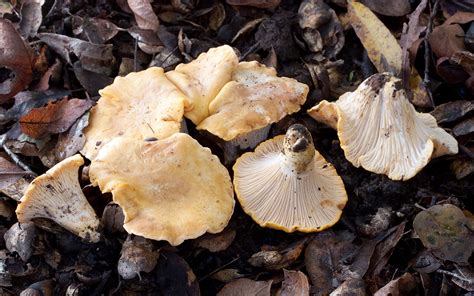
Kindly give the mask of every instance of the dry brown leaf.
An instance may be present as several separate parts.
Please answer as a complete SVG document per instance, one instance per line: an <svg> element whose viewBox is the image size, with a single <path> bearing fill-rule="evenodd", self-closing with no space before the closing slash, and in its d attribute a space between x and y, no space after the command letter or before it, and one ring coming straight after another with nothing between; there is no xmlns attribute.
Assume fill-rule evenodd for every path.
<svg viewBox="0 0 474 296"><path fill-rule="evenodd" d="M455 121L461 118L470 112L474 110L474 101L460 100L458 101L453 101L437 106L430 114L435 117L438 123L445 123Z"/></svg>
<svg viewBox="0 0 474 296"><path fill-rule="evenodd" d="M75 99L68 100L67 97L63 99L55 102L51 102L47 105L43 107L33 109L27 114L20 118L20 124L22 132L31 137L36 138L40 138L50 134L55 134L67 131L76 120L88 110L90 109L93 104L91 100Z"/></svg>
<svg viewBox="0 0 474 296"><path fill-rule="evenodd" d="M386 295L397 296L410 295L410 293L416 286L416 281L414 277L409 273L405 273L400 277L391 281L384 286L376 292L375 292L374 296L388 296Z"/></svg>
<svg viewBox="0 0 474 296"><path fill-rule="evenodd" d="M462 159L454 160L451 165L451 170L455 173L456 179L460 180L461 179L473 173L474 173L474 160L469 158L470 159Z"/></svg>
<svg viewBox="0 0 474 296"><path fill-rule="evenodd" d="M217 3L214 7L209 17L209 26L212 30L217 31L222 25L226 17L226 14L225 9L222 3Z"/></svg>
<svg viewBox="0 0 474 296"><path fill-rule="evenodd" d="M32 81L32 50L22 39L10 21L0 17L0 32L1 36L0 43L0 69L3 77L7 78L0 83L0 105L11 99L16 94L27 86ZM10 73L6 71L12 71Z"/></svg>
<svg viewBox="0 0 474 296"><path fill-rule="evenodd" d="M134 15L139 28L146 30L151 30L157 33L159 25L159 21L157 16L154 12L149 0L127 0L128 6L132 11Z"/></svg>
<svg viewBox="0 0 474 296"><path fill-rule="evenodd" d="M379 73L386 72L390 72L397 75L401 72L402 56L401 48L396 39L380 20L365 6L361 3L350 0L348 3L349 18L353 28L367 51L369 57Z"/></svg>
<svg viewBox="0 0 474 296"><path fill-rule="evenodd" d="M359 277L354 277L356 278L349 279L343 282L338 288L331 292L330 296L365 296L367 295L366 290L365 283L363 279Z"/></svg>
<svg viewBox="0 0 474 296"><path fill-rule="evenodd" d="M456 125L452 128L452 134L456 137L467 135L474 132L474 116L463 121Z"/></svg>
<svg viewBox="0 0 474 296"><path fill-rule="evenodd" d="M73 20L77 21L76 26L78 26L75 30L74 34L78 35L82 33L84 34L88 41L98 44L103 44L107 41L113 38L119 31L123 30L110 21L105 19L97 18L88 18L90 17L81 18L77 16L74 16Z"/></svg>
<svg viewBox="0 0 474 296"><path fill-rule="evenodd" d="M446 19L447 20L443 23L446 24L451 24L455 23L460 24L465 24L474 21L474 12L460 11L458 11L453 15Z"/></svg>
<svg viewBox="0 0 474 296"><path fill-rule="evenodd" d="M5 158L1 156L0 157L0 189L10 186L15 183L21 178L27 174L27 172L26 172Z"/></svg>
<svg viewBox="0 0 474 296"><path fill-rule="evenodd" d="M420 238L424 246L430 250L434 255L441 259L453 261L459 263L466 263L474 249L474 234L467 227L474 219L466 217L462 211L456 206L448 204L442 205L435 205L424 211L418 213L413 222L413 228Z"/></svg>
<svg viewBox="0 0 474 296"><path fill-rule="evenodd" d="M238 279L243 277L245 275L240 274L240 271L237 269L223 269L211 275L211 279L212 278L219 281L227 283L233 280Z"/></svg>
<svg viewBox="0 0 474 296"><path fill-rule="evenodd" d="M284 279L282 283L282 287L280 291L280 296L309 296L309 286L308 279L306 275L300 271L284 270Z"/></svg>
<svg viewBox="0 0 474 296"><path fill-rule="evenodd" d="M245 24L235 35L232 39L230 43L233 44L239 37L248 32L256 28L256 26L262 22L265 18L257 18Z"/></svg>
<svg viewBox="0 0 474 296"><path fill-rule="evenodd" d="M231 282L227 284L218 292L217 296L244 296L242 295L249 296L271 296L270 292L272 281L254 281L246 278L242 278Z"/></svg>
<svg viewBox="0 0 474 296"><path fill-rule="evenodd" d="M20 34L25 38L31 37L35 37L42 22L42 13L41 8L44 3L44 0L23 0L21 4L21 8L20 12L21 16L20 27Z"/></svg>
<svg viewBox="0 0 474 296"><path fill-rule="evenodd" d="M426 249L423 249L420 253L416 255L416 257L411 260L411 264L410 264L413 269L421 273L430 273L435 271L441 266L441 262L430 252Z"/></svg>
<svg viewBox="0 0 474 296"><path fill-rule="evenodd" d="M428 36L428 40L431 48L434 53L438 58L445 57L450 57L456 52L465 50L465 47L463 39L458 37L464 35L464 31L460 25L456 24L452 24L450 25L445 25L439 26L434 28L430 35Z"/></svg>
<svg viewBox="0 0 474 296"><path fill-rule="evenodd" d="M192 243L194 246L206 249L212 252L218 252L226 250L233 242L236 235L236 231L231 229L226 229L218 234L213 234L207 233L200 237L194 240Z"/></svg>
<svg viewBox="0 0 474 296"><path fill-rule="evenodd" d="M15 223L5 234L4 239L5 237L6 248L11 252L17 252L21 259L26 263L33 254L34 249L33 246L33 242L36 235L36 230L35 226L33 222L28 222L24 223Z"/></svg>
<svg viewBox="0 0 474 296"><path fill-rule="evenodd" d="M120 232L124 233L126 231L123 227L124 221L124 215L123 211L117 203L110 202L104 209L101 219L101 223L105 229L111 233L115 233Z"/></svg>
<svg viewBox="0 0 474 296"><path fill-rule="evenodd" d="M384 15L389 16L404 16L411 11L410 0L399 0L395 1L391 0L362 0L361 2L374 12Z"/></svg>
<svg viewBox="0 0 474 296"><path fill-rule="evenodd" d="M300 255L304 249L307 239L302 239L281 250L267 250L256 253L251 256L248 260L249 264L256 267L261 267L265 268L269 270L279 270L287 267L291 265Z"/></svg>
<svg viewBox="0 0 474 296"><path fill-rule="evenodd" d="M131 238L131 234L123 244L120 258L117 265L118 273L125 279L132 279L140 275L140 272L150 273L155 267L160 253L154 249L152 241L146 239L142 237L138 236Z"/></svg>
<svg viewBox="0 0 474 296"><path fill-rule="evenodd" d="M226 0L227 3L231 5L240 6L251 6L261 8L269 8L267 9L275 8L280 4L281 0Z"/></svg>

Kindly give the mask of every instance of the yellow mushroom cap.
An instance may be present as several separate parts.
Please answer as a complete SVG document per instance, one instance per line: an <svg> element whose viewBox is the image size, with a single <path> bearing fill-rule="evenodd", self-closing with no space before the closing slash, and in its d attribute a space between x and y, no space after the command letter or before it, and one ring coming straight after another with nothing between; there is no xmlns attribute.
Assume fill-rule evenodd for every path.
<svg viewBox="0 0 474 296"><path fill-rule="evenodd" d="M174 86L166 77L162 68L152 67L146 70L129 74L124 77L117 77L112 84L106 87L99 92L101 96L97 104L91 110L89 125L84 131L86 142L81 152L88 158L92 160L103 145L115 137L123 136L144 139L149 137L164 138L180 131L184 108L184 102L188 100L185 95Z"/></svg>
<svg viewBox="0 0 474 296"><path fill-rule="evenodd" d="M259 225L289 232L299 231L306 232L321 231L335 224L339 219L347 200L347 195L342 181L333 166L324 159L314 148L311 137L308 131L300 125L293 125L289 130L286 136L279 136L261 143L254 152L247 152L239 158L233 168L234 172L234 185L237 197L244 211L252 217Z"/></svg>
<svg viewBox="0 0 474 296"><path fill-rule="evenodd" d="M179 245L186 239L196 238L206 232L215 233L222 231L230 219L234 208L233 188L227 169L220 163L219 159L187 134L177 133L165 139L156 141L141 141L124 137L116 138L103 147L91 165L89 175L93 185L98 185L102 192L112 192L114 201L122 207L125 217L124 229L128 232L151 239L168 241L172 245Z"/></svg>
<svg viewBox="0 0 474 296"><path fill-rule="evenodd" d="M85 163L81 155L75 155L65 159L50 169L44 174L34 179L27 189L16 210L18 221L21 223L27 222L34 218L46 218L50 219L71 232L80 237L93 242L99 241L100 235L97 231L99 224L99 220L83 193L80 187L78 176L79 167Z"/></svg>
<svg viewBox="0 0 474 296"><path fill-rule="evenodd" d="M180 64L172 71L167 72L166 76L190 99L186 102L185 117L191 120L196 125L209 115L208 107L210 103L221 89L231 78L231 74L238 62L238 58L232 47L226 45L212 48L207 52L200 54L198 58L186 64Z"/></svg>
<svg viewBox="0 0 474 296"><path fill-rule="evenodd" d="M237 137L265 127L280 120L285 116L298 111L305 101L309 90L308 86L293 79L284 77L278 77L274 68L267 67L257 62L240 62L232 74L232 81L226 84L209 106L210 115L198 125L197 129L206 130L226 141L232 140Z"/></svg>
<svg viewBox="0 0 474 296"><path fill-rule="evenodd" d="M405 90L401 88L401 80L387 73L373 75L367 79L353 92L344 93L335 103L323 101L308 111L313 118L323 122L337 129L339 139L346 158L356 167L362 166L366 170L385 175L394 180L407 180L416 175L432 158L447 154L456 154L458 150L457 141L449 134L437 126L435 118L429 114L418 113L408 99Z"/></svg>

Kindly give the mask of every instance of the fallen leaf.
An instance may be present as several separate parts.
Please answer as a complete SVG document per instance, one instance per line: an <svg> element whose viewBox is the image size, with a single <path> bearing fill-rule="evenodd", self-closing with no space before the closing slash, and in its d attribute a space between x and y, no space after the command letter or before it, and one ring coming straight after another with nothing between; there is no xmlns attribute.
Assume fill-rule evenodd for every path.
<svg viewBox="0 0 474 296"><path fill-rule="evenodd" d="M383 15L390 16L404 16L411 11L410 1L406 0L393 1L389 0L362 0L361 2L370 9L375 12Z"/></svg>
<svg viewBox="0 0 474 296"><path fill-rule="evenodd" d="M36 230L35 226L33 222L19 223L17 222L6 232L4 237L6 243L6 247L10 253L17 252L23 262L27 262L32 255L34 250L33 246L33 242L36 235Z"/></svg>
<svg viewBox="0 0 474 296"><path fill-rule="evenodd" d="M222 3L217 3L213 8L213 9L209 17L209 26L212 30L217 31L222 25L226 17L226 15L225 8Z"/></svg>
<svg viewBox="0 0 474 296"><path fill-rule="evenodd" d="M414 277L409 273L405 273L400 277L391 281L384 286L376 292L375 292L374 296L387 296L385 295L398 296L409 295L412 290L416 288L416 281Z"/></svg>
<svg viewBox="0 0 474 296"><path fill-rule="evenodd" d="M232 44L241 36L250 31L256 28L258 24L259 24L265 19L263 18L258 18L256 19L255 19L246 23L234 36L230 42Z"/></svg>
<svg viewBox="0 0 474 296"><path fill-rule="evenodd" d="M474 171L474 159L462 159L454 160L451 165L451 170L455 173L456 179L460 180L461 179L473 173Z"/></svg>
<svg viewBox="0 0 474 296"><path fill-rule="evenodd" d="M162 50L163 44L156 32L151 31L149 30L145 30L135 26L134 26L126 30L130 35L137 40L138 45L141 50L148 54L154 54Z"/></svg>
<svg viewBox="0 0 474 296"><path fill-rule="evenodd" d="M380 207L374 215L368 215L357 217L356 221L357 227L358 232L362 234L363 236L372 238L387 230L391 222L392 210L389 208Z"/></svg>
<svg viewBox="0 0 474 296"><path fill-rule="evenodd" d="M125 232L123 227L124 221L124 215L123 211L118 204L111 202L104 208L103 213L101 217L101 223L105 230L109 231L110 233L114 233Z"/></svg>
<svg viewBox="0 0 474 296"><path fill-rule="evenodd" d="M329 294L331 296L365 296L367 295L365 286L365 282L359 277L354 277L356 278L349 279L345 281L336 289Z"/></svg>
<svg viewBox="0 0 474 296"><path fill-rule="evenodd" d="M416 256L412 261L411 267L415 270L421 273L430 273L435 271L441 267L441 262L429 251L425 249L418 254Z"/></svg>
<svg viewBox="0 0 474 296"><path fill-rule="evenodd" d="M135 17L135 19L139 28L146 30L158 31L159 23L158 17L154 12L149 0L127 0L128 5Z"/></svg>
<svg viewBox="0 0 474 296"><path fill-rule="evenodd" d="M131 238L131 234L123 244L120 258L117 265L118 272L123 279L132 279L139 275L140 278L140 272L150 273L155 267L160 253L154 249L152 241L146 239L142 237L138 236Z"/></svg>
<svg viewBox="0 0 474 296"><path fill-rule="evenodd" d="M456 269L453 273L457 276L453 276L451 280L454 283L458 286L470 292L474 292L474 270L468 266L460 266L456 265Z"/></svg>
<svg viewBox="0 0 474 296"><path fill-rule="evenodd" d="M343 261L350 254L355 252L356 248L352 243L355 237L355 236L347 231L335 233L329 232L319 234L310 242L305 251L305 264L312 286L311 292L318 295L328 294L341 284L342 281L339 277L339 273L342 269Z"/></svg>
<svg viewBox="0 0 474 296"><path fill-rule="evenodd" d="M284 269L284 278L280 292L280 296L309 296L309 286L308 279L305 274L300 271L296 271L288 270Z"/></svg>
<svg viewBox="0 0 474 296"><path fill-rule="evenodd" d="M465 226L472 222L472 218L467 218L459 208L450 204L443 205L435 205L424 211L418 213L413 222L413 228L420 238L424 246L430 250L434 255L441 259L453 261L459 263L466 263L474 249L474 234Z"/></svg>
<svg viewBox="0 0 474 296"><path fill-rule="evenodd" d="M231 229L226 229L220 233L214 234L207 233L197 239L193 240L192 244L197 247L203 248L208 250L211 252L218 252L226 250L233 242L236 235L236 231Z"/></svg>
<svg viewBox="0 0 474 296"><path fill-rule="evenodd" d="M43 107L33 109L27 114L20 118L20 124L22 132L34 138L40 138L45 136L48 134L55 134L67 131L76 120L88 110L92 107L92 100L74 99L69 100L65 98L55 102L54 101Z"/></svg>
<svg viewBox="0 0 474 296"><path fill-rule="evenodd" d="M452 128L452 134L456 137L467 135L474 132L474 117L470 118L469 118L459 123Z"/></svg>
<svg viewBox="0 0 474 296"><path fill-rule="evenodd" d="M179 12L183 13L187 13L194 9L195 6L198 1L196 0L171 0L171 4L174 9Z"/></svg>
<svg viewBox="0 0 474 296"><path fill-rule="evenodd" d="M450 57L456 52L465 50L464 42L462 38L458 37L464 35L464 31L460 25L456 24L452 24L450 25L443 25L435 27L428 37L428 40L431 48L434 53L438 58L443 57Z"/></svg>
<svg viewBox="0 0 474 296"><path fill-rule="evenodd" d="M20 179L28 173L23 170L5 158L1 156L0 157L0 188L4 188L10 186L15 183Z"/></svg>
<svg viewBox="0 0 474 296"><path fill-rule="evenodd" d="M453 15L446 19L447 20L443 23L446 24L451 24L455 23L460 24L465 24L474 21L474 13L472 12L462 11L458 11Z"/></svg>
<svg viewBox="0 0 474 296"><path fill-rule="evenodd" d="M193 272L185 260L175 253L171 252L161 252L156 269L156 283L160 289L160 293L164 295L179 295L196 296L200 295L199 284Z"/></svg>
<svg viewBox="0 0 474 296"><path fill-rule="evenodd" d="M226 0L227 4L238 6L251 6L259 8L266 8L270 9L275 8L280 4L281 0Z"/></svg>
<svg viewBox="0 0 474 296"><path fill-rule="evenodd" d="M6 197L2 197L1 199L0 197L0 217L4 217L5 219L10 220L15 214L15 207L12 206L9 202ZM0 234L0 247L1 245L1 232Z"/></svg>
<svg viewBox="0 0 474 296"><path fill-rule="evenodd" d="M81 61L76 61L73 66L73 71L80 84L84 87L90 96L99 96L98 91L113 83L113 78L111 78L106 75L86 70L82 66Z"/></svg>
<svg viewBox="0 0 474 296"><path fill-rule="evenodd" d="M75 15L76 26L80 26L76 30L75 36L79 32L84 34L88 41L98 44L103 44L114 37L119 31L123 30L110 21L105 19L97 18L88 18L90 17L81 18Z"/></svg>
<svg viewBox="0 0 474 296"><path fill-rule="evenodd" d="M396 39L380 20L365 6L361 3L350 0L348 3L349 18L352 26L367 51L367 54L379 73L386 72L390 72L397 75L401 72L402 58L402 53L401 48Z"/></svg>
<svg viewBox="0 0 474 296"><path fill-rule="evenodd" d="M23 0L21 4L21 8L20 12L21 16L20 27L20 34L25 38L31 37L35 37L42 22L42 13L41 8L44 3L44 0Z"/></svg>
<svg viewBox="0 0 474 296"><path fill-rule="evenodd" d="M462 66L464 70L472 76L474 76L474 54L470 52L466 51L460 51L455 53L451 56L451 60L458 64Z"/></svg>
<svg viewBox="0 0 474 296"><path fill-rule="evenodd" d="M0 188L0 192L5 195L14 200L19 201L23 197L24 193L30 184L31 180L28 180L24 178L20 178L14 183Z"/></svg>
<svg viewBox="0 0 474 296"><path fill-rule="evenodd" d="M271 296L270 292L272 281L255 281L245 278L241 278L243 279L238 279L227 284L217 293L217 296L244 296L242 295L249 296Z"/></svg>
<svg viewBox="0 0 474 296"><path fill-rule="evenodd" d="M115 62L115 58L113 55L113 44L96 44L58 34L50 33L42 33L37 36L56 52L68 63L72 65L72 62L70 57L70 53L74 53L82 64L82 68L86 70L106 75L111 75L113 70L113 66Z"/></svg>
<svg viewBox="0 0 474 296"><path fill-rule="evenodd" d="M441 7L445 16L448 16L456 14L455 13L463 11L468 12L474 12L474 8L471 0L451 0L449 1L441 1L440 4Z"/></svg>
<svg viewBox="0 0 474 296"><path fill-rule="evenodd" d="M464 116L468 113L474 110L474 101L460 100L458 101L453 101L443 104L437 106L430 114L435 117L438 123L444 123L456 121Z"/></svg>
<svg viewBox="0 0 474 296"><path fill-rule="evenodd" d="M463 69L461 65L455 63L448 57L442 57L437 60L436 65L436 71L439 76L447 83L452 84L461 83L465 81L469 78L469 74Z"/></svg>
<svg viewBox="0 0 474 296"><path fill-rule="evenodd" d="M63 66L62 62L58 59L56 57L54 64L49 67L48 68L44 73L38 82L35 86L30 89L33 91L40 92L44 92L50 88L50 80L59 77L62 71L62 66Z"/></svg>
<svg viewBox="0 0 474 296"><path fill-rule="evenodd" d="M0 41L0 105L11 99L16 94L27 86L32 81L32 50L22 39L10 21L0 17L0 30L2 37Z"/></svg>
<svg viewBox="0 0 474 296"><path fill-rule="evenodd" d="M293 263L300 255L304 249L307 241L306 239L302 239L281 250L273 250L263 251L253 254L248 260L249 264L256 267L261 267L265 268L269 270L279 270L287 267Z"/></svg>
<svg viewBox="0 0 474 296"><path fill-rule="evenodd" d="M240 274L240 271L237 269L223 269L211 275L211 279L212 278L219 281L227 283L233 280L240 278L241 278L245 275Z"/></svg>

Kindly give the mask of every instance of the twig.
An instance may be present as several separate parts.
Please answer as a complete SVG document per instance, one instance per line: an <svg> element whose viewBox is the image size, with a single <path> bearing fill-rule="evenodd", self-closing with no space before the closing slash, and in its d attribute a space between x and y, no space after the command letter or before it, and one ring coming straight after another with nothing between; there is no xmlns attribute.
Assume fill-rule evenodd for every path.
<svg viewBox="0 0 474 296"><path fill-rule="evenodd" d="M260 41L258 41L253 45L240 57L239 61L241 61L245 59L248 55L256 50L260 45Z"/></svg>
<svg viewBox="0 0 474 296"><path fill-rule="evenodd" d="M424 211L427 210L426 208L422 206L417 203L413 204L416 205L414 206Z"/></svg>
<svg viewBox="0 0 474 296"><path fill-rule="evenodd" d="M440 269L436 270L437 273L445 274L456 278L463 281L470 283L468 284L473 284L473 281L470 279L463 277L462 276L452 272Z"/></svg>
<svg viewBox="0 0 474 296"><path fill-rule="evenodd" d="M0 136L0 143L2 147L5 152L13 161L16 165L20 167L33 177L36 177L37 175L27 164L23 163L17 155L11 151L9 147L5 144L6 140L6 135L4 134Z"/></svg>
<svg viewBox="0 0 474 296"><path fill-rule="evenodd" d="M138 67L137 64L137 59L138 43L138 38L135 39L134 50L134 72L137 72Z"/></svg>
<svg viewBox="0 0 474 296"><path fill-rule="evenodd" d="M230 265L240 259L240 255L236 257L236 258L225 264L212 271L203 277L198 280L198 282L200 282L206 279L214 274L219 271Z"/></svg>
<svg viewBox="0 0 474 296"><path fill-rule="evenodd" d="M437 13L439 4L439 0L435 0L434 4L431 11L427 28L426 33L424 39L424 45L425 49L424 54L424 60L425 64L424 73L423 83L424 85L432 106L434 108L435 106L431 91L428 86L430 85L429 71L430 59L430 49L429 45L428 38L431 32L432 32L433 20Z"/></svg>

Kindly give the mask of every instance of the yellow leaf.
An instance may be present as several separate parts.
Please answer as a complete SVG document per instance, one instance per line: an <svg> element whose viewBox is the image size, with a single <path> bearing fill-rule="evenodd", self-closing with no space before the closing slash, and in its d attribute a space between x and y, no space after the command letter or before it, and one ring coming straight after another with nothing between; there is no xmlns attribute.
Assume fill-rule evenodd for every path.
<svg viewBox="0 0 474 296"><path fill-rule="evenodd" d="M349 1L348 5L349 15L349 19L351 24L366 50L370 59L380 73L383 72L390 72L397 75L401 72L402 62L402 51L400 45L391 33L372 11L361 3L352 1Z"/></svg>

